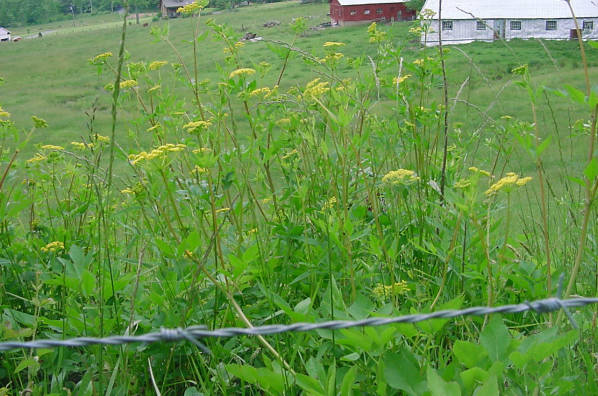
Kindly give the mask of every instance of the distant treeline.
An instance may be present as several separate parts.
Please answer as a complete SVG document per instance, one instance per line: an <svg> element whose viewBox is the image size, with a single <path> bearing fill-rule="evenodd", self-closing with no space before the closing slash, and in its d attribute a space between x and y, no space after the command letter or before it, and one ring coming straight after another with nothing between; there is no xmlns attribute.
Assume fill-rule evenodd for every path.
<svg viewBox="0 0 598 396"><path fill-rule="evenodd" d="M0 26L14 26L44 23L80 15L99 12L114 11L122 8L122 1L114 0L0 0ZM160 0L130 0L129 4L133 9L144 10L152 9L157 11L159 6Z"/></svg>

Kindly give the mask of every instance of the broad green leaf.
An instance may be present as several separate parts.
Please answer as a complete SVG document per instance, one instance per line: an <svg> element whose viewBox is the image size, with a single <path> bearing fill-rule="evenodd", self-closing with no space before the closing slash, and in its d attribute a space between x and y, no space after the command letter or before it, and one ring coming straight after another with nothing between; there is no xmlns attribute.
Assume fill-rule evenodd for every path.
<svg viewBox="0 0 598 396"><path fill-rule="evenodd" d="M427 372L427 377L428 387L430 391L432 396L461 396L461 391L459 385L455 382L447 382L442 379L438 374L434 368L428 367Z"/></svg>
<svg viewBox="0 0 598 396"><path fill-rule="evenodd" d="M484 347L488 353L488 355L492 361L503 360L507 357L508 348L511 340L508 330L499 316L493 316L480 336L480 342Z"/></svg>
<svg viewBox="0 0 598 396"><path fill-rule="evenodd" d="M424 382L417 362L410 352L403 348L400 353L387 352L384 356L384 376L387 383L391 388L402 390L411 395L418 395Z"/></svg>
<svg viewBox="0 0 598 396"><path fill-rule="evenodd" d="M436 319L428 321L420 322L416 325L428 334L433 335L442 329L449 320L450 319ZM456 298L438 306L437 311L443 310L458 309L461 307L463 300L464 299L460 296ZM419 313L414 311L411 313Z"/></svg>
<svg viewBox="0 0 598 396"><path fill-rule="evenodd" d="M463 341L459 340L454 343L453 352L461 364L468 368L474 367L483 359L487 356L487 352L481 345L473 343L468 341Z"/></svg>
<svg viewBox="0 0 598 396"><path fill-rule="evenodd" d="M590 180L592 180L598 176L598 159L597 157L593 157L589 164L587 166L584 170L584 175Z"/></svg>
<svg viewBox="0 0 598 396"><path fill-rule="evenodd" d="M310 395L317 395L326 396L326 392L322 385L315 379L311 377L301 374L297 374L295 378L298 386L300 387Z"/></svg>
<svg viewBox="0 0 598 396"><path fill-rule="evenodd" d="M14 372L15 374L27 368L31 368L33 372L37 372L39 370L40 366L39 362L32 358L26 358L17 365Z"/></svg>
<svg viewBox="0 0 598 396"><path fill-rule="evenodd" d="M249 383L260 386L262 388L267 391L281 394L284 389L284 383L281 375L266 368L256 368L251 366L234 364L230 364L226 366L226 370L231 374Z"/></svg>
<svg viewBox="0 0 598 396"><path fill-rule="evenodd" d="M569 85L565 85L565 88L570 98L575 102L581 104L586 104L586 97L585 93L578 89Z"/></svg>
<svg viewBox="0 0 598 396"><path fill-rule="evenodd" d="M84 296L87 297L92 296L96 288L96 281L95 277L91 272L87 270L83 270L80 282L81 290Z"/></svg>
<svg viewBox="0 0 598 396"><path fill-rule="evenodd" d="M481 387L478 387L473 394L475 396L499 396L499 391L496 376L490 376Z"/></svg>
<svg viewBox="0 0 598 396"><path fill-rule="evenodd" d="M474 367L464 371L460 373L460 377L465 387L465 390L469 393L473 390L476 385L481 384L485 382L489 376L488 372L479 367Z"/></svg>

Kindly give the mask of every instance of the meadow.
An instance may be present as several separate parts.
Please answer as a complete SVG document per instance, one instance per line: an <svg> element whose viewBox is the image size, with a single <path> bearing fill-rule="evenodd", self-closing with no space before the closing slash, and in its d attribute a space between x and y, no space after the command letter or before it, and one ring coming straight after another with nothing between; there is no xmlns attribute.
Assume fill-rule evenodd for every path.
<svg viewBox="0 0 598 396"><path fill-rule="evenodd" d="M327 18L328 5L282 2L201 15L196 8L185 19L152 21L149 27L127 23L123 48L116 15L90 17L76 30L64 23L29 28L56 34L0 46L0 303L2 322L0 340L132 334L201 324L213 328L387 316L479 305L495 306L555 296L562 275L564 296L598 294L595 199L598 187L598 161L595 148L598 96L590 78L597 74L598 52L595 43L583 43L584 57L577 41L480 43L445 48L445 56L418 43L423 22L317 29ZM571 310L578 329L563 315L533 313L424 322L419 324L222 339L201 339L209 353L189 342L3 352L0 368L0 394L210 394L408 395L597 394L596 307ZM258 33L262 42L239 41L246 32ZM281 24L267 29L262 24L275 20Z"/></svg>

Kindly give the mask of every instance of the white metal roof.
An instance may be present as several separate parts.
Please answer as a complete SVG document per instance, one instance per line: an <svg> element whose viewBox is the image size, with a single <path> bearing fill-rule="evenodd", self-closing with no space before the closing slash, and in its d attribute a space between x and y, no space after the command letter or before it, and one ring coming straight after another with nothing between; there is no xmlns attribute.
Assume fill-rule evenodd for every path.
<svg viewBox="0 0 598 396"><path fill-rule="evenodd" d="M565 0L442 0L442 19L548 19L571 18L571 14L568 6ZM578 18L598 17L598 0L570 0L573 10ZM423 9L429 9L435 12L434 20L438 18L439 0L426 0Z"/></svg>
<svg viewBox="0 0 598 396"><path fill-rule="evenodd" d="M361 5L378 4L406 3L409 0L338 0L341 6Z"/></svg>
<svg viewBox="0 0 598 396"><path fill-rule="evenodd" d="M6 29L2 27L0 27L0 34L11 34L9 33L11 32Z"/></svg>

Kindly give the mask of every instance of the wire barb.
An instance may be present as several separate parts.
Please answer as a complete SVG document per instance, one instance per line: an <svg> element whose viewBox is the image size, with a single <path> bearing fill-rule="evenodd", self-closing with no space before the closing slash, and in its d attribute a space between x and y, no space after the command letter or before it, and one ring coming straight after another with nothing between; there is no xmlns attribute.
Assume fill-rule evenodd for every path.
<svg viewBox="0 0 598 396"><path fill-rule="evenodd" d="M202 338L214 337L221 338L228 337L269 335L290 332L306 332L321 329L327 329L331 330L370 326L380 326L399 323L415 323L435 319L447 319L468 316L481 316L500 313L501 314L518 313L533 311L541 314L560 310L564 310L573 326L578 328L568 308L575 307L581 307L592 304L598 304L598 298L588 298L584 297L561 300L559 296L525 303L492 307L473 307L457 310L446 310L429 313L408 315L385 318L376 317L353 321L346 321L340 320L315 323L296 323L288 325L268 325L250 328L225 328L209 330L204 326L192 326L185 329L181 328L171 329L163 328L156 332L135 336L114 336L103 338L84 337L62 340L9 341L0 343L0 352L13 350L22 348L31 349L66 347L81 347L93 345L121 345L138 342L149 343L162 342L187 341L191 342L206 354L210 354L210 350L198 340Z"/></svg>

